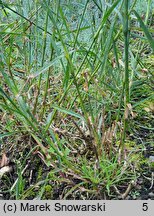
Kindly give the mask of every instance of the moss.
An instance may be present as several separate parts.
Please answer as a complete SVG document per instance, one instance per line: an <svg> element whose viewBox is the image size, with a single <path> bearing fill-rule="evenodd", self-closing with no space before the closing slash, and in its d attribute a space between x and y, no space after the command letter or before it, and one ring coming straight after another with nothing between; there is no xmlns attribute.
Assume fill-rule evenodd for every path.
<svg viewBox="0 0 154 216"><path fill-rule="evenodd" d="M37 181L43 180L42 179L42 167L40 166L38 170Z"/></svg>
<svg viewBox="0 0 154 216"><path fill-rule="evenodd" d="M29 199L32 198L30 199L35 199L33 198L37 195L36 194L32 189L31 191L29 191L26 197Z"/></svg>
<svg viewBox="0 0 154 216"><path fill-rule="evenodd" d="M44 193L44 197L42 198L47 199L51 199L52 197L53 189L51 185L46 185L45 188Z"/></svg>

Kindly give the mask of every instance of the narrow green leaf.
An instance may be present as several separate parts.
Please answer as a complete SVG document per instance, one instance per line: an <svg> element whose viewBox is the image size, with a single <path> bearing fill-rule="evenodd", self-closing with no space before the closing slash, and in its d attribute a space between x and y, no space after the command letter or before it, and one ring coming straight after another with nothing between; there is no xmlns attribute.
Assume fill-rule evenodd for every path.
<svg viewBox="0 0 154 216"><path fill-rule="evenodd" d="M133 11L133 12L137 18L139 22L141 27L145 34L151 47L153 50L154 53L154 41L148 29L142 20L138 13L134 10Z"/></svg>
<svg viewBox="0 0 154 216"><path fill-rule="evenodd" d="M102 20L101 24L96 33L94 37L95 40L98 36L99 34L99 33L104 25L108 18L112 12L114 10L121 0L117 0L109 9L110 10L107 10L102 19Z"/></svg>
<svg viewBox="0 0 154 216"><path fill-rule="evenodd" d="M16 133L14 132L5 132L7 133L0 134L0 139L6 137L10 136Z"/></svg>
<svg viewBox="0 0 154 216"><path fill-rule="evenodd" d="M74 112L70 110L68 110L64 108L59 107L55 105L52 106L52 107L58 110L59 110L59 111L64 113L75 117L80 119L85 120L84 117L79 114Z"/></svg>

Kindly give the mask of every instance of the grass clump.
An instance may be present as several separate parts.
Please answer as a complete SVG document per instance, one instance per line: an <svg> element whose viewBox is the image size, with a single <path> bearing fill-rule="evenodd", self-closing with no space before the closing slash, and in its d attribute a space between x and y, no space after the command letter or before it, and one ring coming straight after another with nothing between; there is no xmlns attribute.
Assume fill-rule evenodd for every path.
<svg viewBox="0 0 154 216"><path fill-rule="evenodd" d="M140 167L145 146L143 139L136 136L136 127L135 122L141 122L142 104L153 104L153 82L152 78L153 74L152 62L153 54L153 45L152 30L153 22L150 18L153 11L150 10L151 1L148 1L147 9L144 13L145 17L137 11L136 1L121 0L104 2L96 1L53 1L47 0L43 1L31 1L27 0L24 4L20 1L6 2L1 1L2 10L0 16L3 21L0 27L0 43L1 47L0 64L0 130L0 140L3 146L3 152L11 155L10 160L17 171L17 180L10 176L12 183L11 189L4 187L8 194L16 199L30 199L34 198L45 199L54 199L58 198L65 199L124 199L128 197L129 189L135 186L140 175ZM153 110L149 109L147 114L151 119ZM19 170L18 161L22 164Z"/></svg>

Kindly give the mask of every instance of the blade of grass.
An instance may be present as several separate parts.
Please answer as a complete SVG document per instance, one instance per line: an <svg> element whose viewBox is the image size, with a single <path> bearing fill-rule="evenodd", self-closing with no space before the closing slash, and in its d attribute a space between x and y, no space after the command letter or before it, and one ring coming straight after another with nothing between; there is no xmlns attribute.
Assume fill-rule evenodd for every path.
<svg viewBox="0 0 154 216"><path fill-rule="evenodd" d="M138 13L134 10L132 12L134 13L138 20L142 29L144 32L151 47L154 53L154 40L151 35L148 29L142 20Z"/></svg>
<svg viewBox="0 0 154 216"><path fill-rule="evenodd" d="M55 105L52 105L53 108L59 111L69 115L73 116L82 120L85 121L84 117L77 113L73 112L73 111L62 108Z"/></svg>

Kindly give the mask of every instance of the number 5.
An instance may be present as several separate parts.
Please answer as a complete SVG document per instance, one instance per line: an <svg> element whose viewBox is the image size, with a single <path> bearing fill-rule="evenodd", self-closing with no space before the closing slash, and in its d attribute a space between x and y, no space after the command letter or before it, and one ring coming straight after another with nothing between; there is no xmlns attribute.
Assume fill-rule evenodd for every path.
<svg viewBox="0 0 154 216"><path fill-rule="evenodd" d="M147 211L148 209L148 203L143 203L142 209L143 211Z"/></svg>

